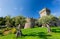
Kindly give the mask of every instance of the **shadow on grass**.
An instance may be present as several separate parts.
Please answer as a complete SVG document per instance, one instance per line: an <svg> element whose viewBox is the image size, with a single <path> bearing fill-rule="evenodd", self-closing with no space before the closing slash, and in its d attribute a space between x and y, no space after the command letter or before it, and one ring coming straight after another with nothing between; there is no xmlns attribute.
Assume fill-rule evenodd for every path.
<svg viewBox="0 0 60 39"><path fill-rule="evenodd" d="M37 33L33 33L24 35L22 36L33 36L33 37L37 36L44 39L49 39L47 38L51 36L52 35L47 35L47 33L41 32Z"/></svg>
<svg viewBox="0 0 60 39"><path fill-rule="evenodd" d="M60 29L52 29L51 31L56 33L60 33Z"/></svg>

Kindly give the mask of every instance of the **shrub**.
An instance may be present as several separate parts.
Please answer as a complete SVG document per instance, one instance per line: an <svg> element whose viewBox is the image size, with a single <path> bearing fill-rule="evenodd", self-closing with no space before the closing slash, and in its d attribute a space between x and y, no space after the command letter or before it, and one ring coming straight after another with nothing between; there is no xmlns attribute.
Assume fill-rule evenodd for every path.
<svg viewBox="0 0 60 39"><path fill-rule="evenodd" d="M2 30L3 32L2 31L3 35L7 35L11 33L11 28L8 27Z"/></svg>
<svg viewBox="0 0 60 39"><path fill-rule="evenodd" d="M8 27L3 30L7 31L5 30L10 30L12 29Z"/></svg>
<svg viewBox="0 0 60 39"><path fill-rule="evenodd" d="M34 26L36 28L39 26Z"/></svg>
<svg viewBox="0 0 60 39"><path fill-rule="evenodd" d="M3 35L3 30L0 30L0 35Z"/></svg>
<svg viewBox="0 0 60 39"><path fill-rule="evenodd" d="M8 31L4 31L3 34L3 35L7 35L11 33L11 30L6 30Z"/></svg>
<svg viewBox="0 0 60 39"><path fill-rule="evenodd" d="M12 27L11 32L15 34L17 30L15 29L17 28L13 28Z"/></svg>

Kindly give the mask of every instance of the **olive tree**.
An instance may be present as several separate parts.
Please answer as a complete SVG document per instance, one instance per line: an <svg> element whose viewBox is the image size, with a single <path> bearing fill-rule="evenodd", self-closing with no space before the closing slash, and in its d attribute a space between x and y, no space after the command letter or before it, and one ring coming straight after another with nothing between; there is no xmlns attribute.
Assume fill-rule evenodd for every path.
<svg viewBox="0 0 60 39"><path fill-rule="evenodd" d="M57 18L52 15L48 15L50 16L44 16L38 19L39 24L42 24L42 26L46 26L48 28L48 32L52 31L50 29L50 22L56 22Z"/></svg>
<svg viewBox="0 0 60 39"><path fill-rule="evenodd" d="M21 27L24 26L24 25L26 21L25 22L25 17L21 16L16 16L15 19L15 26L19 25L20 23Z"/></svg>
<svg viewBox="0 0 60 39"><path fill-rule="evenodd" d="M11 26L11 17L10 16L6 16L4 19L5 19L5 25L9 27Z"/></svg>

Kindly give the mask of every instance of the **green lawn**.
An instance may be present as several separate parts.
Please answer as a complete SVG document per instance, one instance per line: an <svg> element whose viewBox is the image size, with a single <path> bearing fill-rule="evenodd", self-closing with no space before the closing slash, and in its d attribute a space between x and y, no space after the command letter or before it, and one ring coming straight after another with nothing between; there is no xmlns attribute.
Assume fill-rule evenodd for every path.
<svg viewBox="0 0 60 39"><path fill-rule="evenodd" d="M44 28L40 27L38 28L26 29L22 29L23 36L18 38L17 39L60 39L60 27L52 27L51 30L53 32L49 33L47 32L47 28ZM0 39L16 39L16 37L15 38L15 34L11 34L4 36L0 36Z"/></svg>

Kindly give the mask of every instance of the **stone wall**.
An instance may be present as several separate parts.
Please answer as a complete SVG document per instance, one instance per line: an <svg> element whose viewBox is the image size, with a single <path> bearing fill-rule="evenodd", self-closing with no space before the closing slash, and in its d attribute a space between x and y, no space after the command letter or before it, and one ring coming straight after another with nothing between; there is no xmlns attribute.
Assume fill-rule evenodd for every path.
<svg viewBox="0 0 60 39"><path fill-rule="evenodd" d="M30 28L34 27L35 23L34 19L30 18L26 18L26 21L24 29L29 28Z"/></svg>

